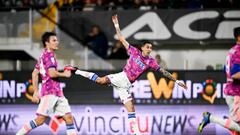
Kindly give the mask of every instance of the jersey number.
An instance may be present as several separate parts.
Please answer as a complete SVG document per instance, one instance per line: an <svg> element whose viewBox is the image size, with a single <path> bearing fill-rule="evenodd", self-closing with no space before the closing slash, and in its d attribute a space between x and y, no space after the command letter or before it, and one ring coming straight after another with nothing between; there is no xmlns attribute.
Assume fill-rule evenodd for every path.
<svg viewBox="0 0 240 135"><path fill-rule="evenodd" d="M229 74L230 74L230 56L228 55L226 59L226 66L225 64L226 68L226 73Z"/></svg>
<svg viewBox="0 0 240 135"><path fill-rule="evenodd" d="M40 62L40 74L42 74L42 76L46 76L46 69L45 71L44 66L42 60Z"/></svg>

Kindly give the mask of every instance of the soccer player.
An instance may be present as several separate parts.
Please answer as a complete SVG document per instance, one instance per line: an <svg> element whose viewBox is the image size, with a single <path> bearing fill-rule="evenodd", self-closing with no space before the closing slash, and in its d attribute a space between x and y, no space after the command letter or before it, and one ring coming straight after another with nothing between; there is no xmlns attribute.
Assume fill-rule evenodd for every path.
<svg viewBox="0 0 240 135"><path fill-rule="evenodd" d="M63 116L63 118L66 124L67 130L67 135L75 135L77 134L73 123L73 116L72 116L70 107L68 101L64 96L62 89L60 87L60 83L58 77L64 77L68 78L71 76L71 72L67 70L63 72L59 72L57 69L58 63L57 65L57 60L55 54L55 52L58 48L59 43L56 34L51 32L45 32L42 36L42 41L44 48L44 49L32 73L32 77L34 93L33 97L32 102L37 103L39 103L38 108L36 112L37 117L24 125L16 134L17 135L24 135L26 134L35 128L42 125L42 124L48 120L51 113L55 113L56 115ZM39 73L40 73L42 80L42 86L41 91L39 96L38 85Z"/></svg>
<svg viewBox="0 0 240 135"><path fill-rule="evenodd" d="M127 50L130 57L122 72L114 74L112 74L102 77L100 77L96 74L91 72L83 71L75 67L70 66L66 66L64 70L72 70L77 74L87 78L99 84L111 84L118 91L119 95L119 96L125 107L128 112L128 117L129 121L132 125L134 134L139 135L139 130L136 121L136 115L134 106L133 99L129 90L131 88L131 84L145 71L149 68L162 72L165 76L172 80L176 82L181 86L186 89L187 88L185 84L173 78L171 74L159 66L154 58L151 57L150 54L152 51L152 43L148 42L144 42L141 46L141 50L138 49L130 45L121 34L121 33L118 21L117 15L113 15L112 18L116 31L117 35L119 39L123 45Z"/></svg>
<svg viewBox="0 0 240 135"><path fill-rule="evenodd" d="M225 119L221 118L219 118L208 112L204 112L202 121L199 126L198 129L199 132L203 132L202 131L206 125L207 125L211 122L218 124L228 129L232 132L236 132L240 133L240 83L240 27L234 29L234 36L236 40L236 45L229 50L226 60L225 69L227 80L226 86L224 90L225 98L227 104L229 108L229 118Z"/></svg>

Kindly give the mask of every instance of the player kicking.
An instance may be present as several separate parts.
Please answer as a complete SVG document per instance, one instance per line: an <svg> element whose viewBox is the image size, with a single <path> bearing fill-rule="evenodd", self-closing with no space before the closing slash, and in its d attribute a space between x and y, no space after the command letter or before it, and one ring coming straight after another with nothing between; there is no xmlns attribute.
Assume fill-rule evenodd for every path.
<svg viewBox="0 0 240 135"><path fill-rule="evenodd" d="M234 36L237 42L235 46L231 48L229 52L228 53L226 61L225 70L227 78L227 82L226 86L224 90L225 98L227 104L229 108L229 118L225 119L219 118L213 115L208 112L204 112L203 115L203 119L198 128L198 132L202 132L203 128L211 122L218 124L230 130L233 133L237 132L236 133L240 134L240 27L234 29Z"/></svg>
<svg viewBox="0 0 240 135"><path fill-rule="evenodd" d="M39 103L37 111L36 110L37 117L24 125L16 134L17 135L24 135L31 131L33 129L41 125L48 120L51 113L55 113L56 115L63 116L63 118L66 124L67 130L67 135L75 135L77 134L73 123L73 119L68 101L64 96L63 92L60 87L60 83L58 79L58 77L67 77L67 78L71 76L71 72L70 71L58 72L57 69L57 61L54 53L58 48L58 46L59 42L58 42L56 34L51 32L47 32L42 35L42 41L44 48L44 49L32 73L32 76L34 93L33 97L32 102L37 103ZM39 97L38 86L38 79L39 73L40 73L42 79L42 83L41 94Z"/></svg>
<svg viewBox="0 0 240 135"><path fill-rule="evenodd" d="M156 60L151 57L150 54L152 51L152 43L148 42L144 42L141 46L141 50L138 49L130 45L121 34L119 25L117 15L112 16L112 18L114 24L118 38L127 50L130 57L122 72L114 74L112 74L102 77L100 77L96 74L91 72L83 71L74 67L70 66L66 66L65 69L68 70L75 70L75 74L77 74L87 78L99 84L111 84L118 92L120 98L128 112L128 117L129 121L132 125L134 134L139 135L139 130L136 121L136 115L134 106L133 99L129 90L130 89L132 85L131 85L141 74L149 68L151 68L164 74L165 76L174 81L179 85L186 89L187 89L186 85L173 78L171 74L162 68L157 64Z"/></svg>

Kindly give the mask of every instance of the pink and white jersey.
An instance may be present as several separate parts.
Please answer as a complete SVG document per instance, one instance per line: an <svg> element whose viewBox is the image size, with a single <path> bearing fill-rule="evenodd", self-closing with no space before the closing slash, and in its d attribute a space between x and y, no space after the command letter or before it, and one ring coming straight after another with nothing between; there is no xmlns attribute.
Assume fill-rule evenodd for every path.
<svg viewBox="0 0 240 135"><path fill-rule="evenodd" d="M48 70L49 68L53 68L57 69L57 61L54 52L47 51L45 48L41 55L36 65L35 64L35 68L39 70L42 80L41 96L50 95L55 95L61 97L63 96L63 93L60 87L60 83L58 79L56 78L54 78L54 79L49 76Z"/></svg>
<svg viewBox="0 0 240 135"><path fill-rule="evenodd" d="M143 57L141 51L138 49L130 45L129 44L128 53L130 56L128 61L123 70L127 75L128 78L130 82L134 82L141 74L149 68L151 68L157 71L160 67L157 63L155 59L149 56L147 57Z"/></svg>
<svg viewBox="0 0 240 135"><path fill-rule="evenodd" d="M227 78L227 82L226 86L224 90L224 93L227 95L236 96L240 96L240 80L235 80L231 78L232 75L239 71L240 65L240 44L236 45L229 50L226 61L225 70Z"/></svg>

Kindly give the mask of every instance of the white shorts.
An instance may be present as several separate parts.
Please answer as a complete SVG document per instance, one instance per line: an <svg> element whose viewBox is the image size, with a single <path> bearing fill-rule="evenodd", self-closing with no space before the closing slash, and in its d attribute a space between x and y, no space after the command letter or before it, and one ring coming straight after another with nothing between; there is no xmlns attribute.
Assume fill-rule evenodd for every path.
<svg viewBox="0 0 240 135"><path fill-rule="evenodd" d="M127 77L126 73L124 72L119 72L121 73L111 74L106 77L108 77L110 81L112 86L116 89L118 93L120 98L123 103L124 104L129 101L132 100L132 96L130 92L130 89L132 85Z"/></svg>
<svg viewBox="0 0 240 135"><path fill-rule="evenodd" d="M68 101L65 97L60 97L53 95L47 95L42 97L36 113L41 115L48 116L51 114L60 115L58 116L63 116L67 113L70 113L71 111Z"/></svg>

